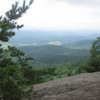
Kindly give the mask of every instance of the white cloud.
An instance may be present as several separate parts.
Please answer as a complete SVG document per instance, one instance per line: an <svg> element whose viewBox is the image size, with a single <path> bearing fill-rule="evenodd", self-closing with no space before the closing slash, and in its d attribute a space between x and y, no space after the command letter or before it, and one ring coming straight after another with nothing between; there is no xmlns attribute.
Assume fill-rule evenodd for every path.
<svg viewBox="0 0 100 100"><path fill-rule="evenodd" d="M64 2L68 2L76 4L82 4L82 5L84 4L87 5L85 4L90 5L99 5L100 4L100 0L54 0L57 1Z"/></svg>
<svg viewBox="0 0 100 100"><path fill-rule="evenodd" d="M24 24L27 29L31 28L32 29L43 29L56 30L79 29L100 29L100 10L99 6L95 6L99 0L95 0L95 3L95 5L87 6L89 5L83 5L73 3L70 3L74 1L74 0L62 0L64 2L61 2L61 0L39 0L35 0L33 4L29 10L19 21L19 22ZM78 2L82 4L84 3L82 2L87 0L75 0L76 2L76 3ZM94 1L94 0L88 1L90 0L88 0L87 4L91 4L92 1L93 3ZM5 10L3 6L0 5L0 9L3 8ZM4 1L6 0L2 1L3 5L5 4ZM7 5L9 4L4 5L7 6Z"/></svg>

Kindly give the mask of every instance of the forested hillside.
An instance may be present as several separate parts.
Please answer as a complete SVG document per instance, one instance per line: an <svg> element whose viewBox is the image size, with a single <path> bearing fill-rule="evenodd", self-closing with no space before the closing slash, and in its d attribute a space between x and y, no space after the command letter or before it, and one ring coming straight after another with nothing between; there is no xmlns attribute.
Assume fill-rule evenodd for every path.
<svg viewBox="0 0 100 100"><path fill-rule="evenodd" d="M47 45L46 45L44 46L25 46L19 47L20 49L26 52L26 54L27 54L33 58L34 58L33 63L34 64L39 63L37 64L41 63L40 64L42 63L43 64L58 64L69 63L73 63L86 59L88 59L90 54L89 53L89 49L82 49L82 48L80 49L76 49L68 48L64 46Z"/></svg>

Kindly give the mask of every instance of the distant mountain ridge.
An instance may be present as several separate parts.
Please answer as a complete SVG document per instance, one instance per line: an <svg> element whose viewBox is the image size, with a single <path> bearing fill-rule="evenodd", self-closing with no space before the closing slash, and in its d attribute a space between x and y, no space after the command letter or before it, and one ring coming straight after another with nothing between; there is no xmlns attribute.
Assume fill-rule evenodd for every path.
<svg viewBox="0 0 100 100"><path fill-rule="evenodd" d="M95 33L97 32L91 32L91 31L89 32L93 34L88 34L89 31L86 32L82 31L77 31L73 32L69 31L62 32L64 31L60 32L52 31L53 32L45 31L18 31L17 33L16 31L16 36L10 40L11 43L15 45L25 44L29 44L44 45L48 45L50 41L51 42L54 41L58 41L62 43L62 45L67 44L68 44L80 41L89 40L95 40L96 38L96 37L100 36L100 33L99 32ZM87 34L88 35L83 35L83 34Z"/></svg>
<svg viewBox="0 0 100 100"><path fill-rule="evenodd" d="M54 64L67 63L70 61L73 62L83 59L86 57L86 59L89 55L89 49L73 49L62 46L46 45L42 46L23 46L18 48L22 50L27 54L35 59L34 60L33 62L36 63L50 64Z"/></svg>
<svg viewBox="0 0 100 100"><path fill-rule="evenodd" d="M19 47L20 49L25 51L27 53L31 55L35 55L33 56L38 55L40 56L45 55L76 55L81 53L78 51L86 51L84 50L88 51L90 49L73 49L62 46L46 45L43 46L25 46ZM87 55L86 53L85 55Z"/></svg>
<svg viewBox="0 0 100 100"><path fill-rule="evenodd" d="M67 31L63 32L49 31L21 31L14 37L16 38L11 39L10 43L11 43L19 48L24 51L30 56L34 58L34 62L32 63L41 63L46 64L51 63L49 64L56 63L66 63L70 61L76 61L80 60L84 58L87 59L89 56L89 51L92 45L92 43L96 38L100 36L99 32L91 31L73 31L75 32Z"/></svg>
<svg viewBox="0 0 100 100"><path fill-rule="evenodd" d="M90 39L92 40L83 40L72 43L68 44L67 46L71 48L78 49L90 49L92 46L92 42L95 40Z"/></svg>

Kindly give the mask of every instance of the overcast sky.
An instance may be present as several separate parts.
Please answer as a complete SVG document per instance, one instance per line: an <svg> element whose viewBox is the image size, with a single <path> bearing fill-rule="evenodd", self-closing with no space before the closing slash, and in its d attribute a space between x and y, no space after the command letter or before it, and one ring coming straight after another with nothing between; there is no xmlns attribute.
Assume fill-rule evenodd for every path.
<svg viewBox="0 0 100 100"><path fill-rule="evenodd" d="M45 30L79 30L83 29L88 30L99 30L100 28L100 0L34 0L34 2L33 4L28 11L19 21L19 23L21 23L25 25L24 29L28 29ZM11 3L15 1L16 0L1 0L0 3L0 13L4 13L6 10L10 8ZM22 2L22 0L19 1Z"/></svg>

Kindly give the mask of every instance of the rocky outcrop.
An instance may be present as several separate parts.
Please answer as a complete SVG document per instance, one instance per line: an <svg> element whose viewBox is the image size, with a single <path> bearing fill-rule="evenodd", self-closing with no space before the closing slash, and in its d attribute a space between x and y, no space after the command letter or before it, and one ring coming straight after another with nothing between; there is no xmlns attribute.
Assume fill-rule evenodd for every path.
<svg viewBox="0 0 100 100"><path fill-rule="evenodd" d="M46 83L39 84L34 86L35 93L34 93L32 98L34 99L32 100L100 100L100 72L95 72L97 73L88 73L77 75L70 77L63 78L58 80L51 81Z"/></svg>

